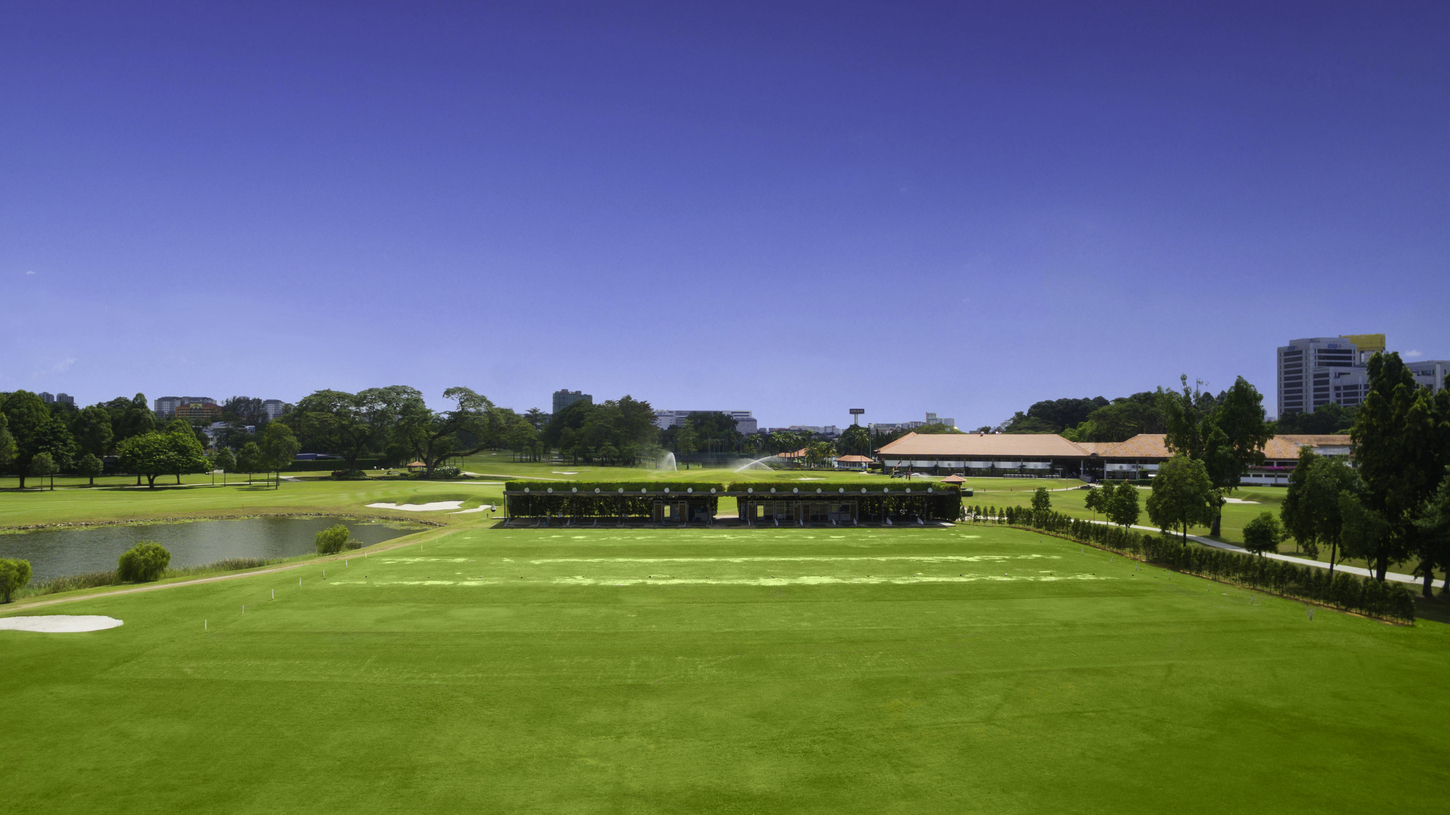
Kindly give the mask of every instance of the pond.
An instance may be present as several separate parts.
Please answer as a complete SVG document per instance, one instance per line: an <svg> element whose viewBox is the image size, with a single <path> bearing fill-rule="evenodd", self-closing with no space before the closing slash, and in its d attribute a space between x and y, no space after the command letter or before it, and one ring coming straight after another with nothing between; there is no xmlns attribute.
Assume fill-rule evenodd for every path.
<svg viewBox="0 0 1450 815"><path fill-rule="evenodd" d="M137 542L151 539L171 552L171 568L200 566L231 558L286 558L315 552L315 534L337 522L348 526L351 536L367 546L416 532L418 527L386 525L332 517L272 517L157 524L113 526L78 529L58 529L0 535L0 558L17 558L29 561L32 567L32 584L59 577L116 569L119 556Z"/></svg>

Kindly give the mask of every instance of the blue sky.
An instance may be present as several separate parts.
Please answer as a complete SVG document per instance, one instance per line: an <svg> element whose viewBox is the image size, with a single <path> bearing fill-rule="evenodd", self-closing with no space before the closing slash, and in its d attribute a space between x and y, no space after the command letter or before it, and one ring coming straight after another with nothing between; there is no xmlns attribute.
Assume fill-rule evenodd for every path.
<svg viewBox="0 0 1450 815"><path fill-rule="evenodd" d="M74 393L83 404L128 394L298 398L315 389L410 384L435 400L447 386L467 385L514 409L544 406L561 386L609 398L629 393L662 408L751 408L765 425L847 423L850 406L876 421L906 421L932 410L968 426L998 423L1038 399L1123 394L1174 384L1182 372L1220 389L1242 374L1273 404L1274 348L1293 337L1386 332L1391 349L1450 359L1445 303L1450 262L1450 4L845 4L370 4L56 3L12 5L0 32L0 388Z"/></svg>

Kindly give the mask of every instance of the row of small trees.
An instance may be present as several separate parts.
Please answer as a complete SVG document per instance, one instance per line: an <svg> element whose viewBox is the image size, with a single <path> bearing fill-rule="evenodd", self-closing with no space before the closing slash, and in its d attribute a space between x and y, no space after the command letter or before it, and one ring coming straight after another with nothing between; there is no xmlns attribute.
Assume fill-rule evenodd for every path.
<svg viewBox="0 0 1450 815"><path fill-rule="evenodd" d="M1124 526L1110 526L1049 511L1009 506L997 515L975 514L974 520L1040 530L1169 568L1283 596L1317 602L1377 617L1412 623L1415 617L1413 596L1405 585L1355 576L1342 572L1335 574L1321 568L1188 544L1172 537L1140 532Z"/></svg>

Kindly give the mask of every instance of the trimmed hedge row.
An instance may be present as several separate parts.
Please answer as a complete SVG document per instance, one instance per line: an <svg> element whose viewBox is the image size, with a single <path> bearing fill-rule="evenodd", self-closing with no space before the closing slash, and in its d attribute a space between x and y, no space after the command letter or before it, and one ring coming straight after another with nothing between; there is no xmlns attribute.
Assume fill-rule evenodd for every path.
<svg viewBox="0 0 1450 815"><path fill-rule="evenodd" d="M1405 585L1304 565L1196 545L1165 535L1154 535L1123 527L1091 522L1050 511L1037 512L1025 507L997 508L976 506L963 511L964 520L1025 527L1060 535L1123 555L1186 572L1288 597L1319 603L1370 616L1408 623L1415 621L1414 597Z"/></svg>
<svg viewBox="0 0 1450 815"><path fill-rule="evenodd" d="M653 516L655 502L660 496L640 492L657 493L669 488L671 500L677 495L680 499L703 500L712 516L718 509L718 496L709 490L723 491L723 485L697 482L563 482L509 481L505 483L505 492L519 492L529 488L529 495L506 495L510 516L521 517L551 516L585 518L649 518Z"/></svg>
<svg viewBox="0 0 1450 815"><path fill-rule="evenodd" d="M528 488L531 494L563 494L593 495L597 489L600 496L607 493L619 496L621 488L625 494L632 493L638 494L643 490L650 492L659 492L667 489L672 493L676 492L690 494L689 492L709 494L712 487L719 492L724 492L725 485L718 483L649 481L641 482L562 482L518 481L505 481L505 491L522 491Z"/></svg>
<svg viewBox="0 0 1450 815"><path fill-rule="evenodd" d="M763 493L770 494L773 488L777 494L792 495L796 490L801 495L815 495L818 489L821 496L851 497L911 494L915 495L960 494L960 490L956 486L929 482L918 482L914 484L894 484L884 487L835 484L824 484L794 481L781 482L733 482L728 485L729 492L746 492L752 489L757 496Z"/></svg>

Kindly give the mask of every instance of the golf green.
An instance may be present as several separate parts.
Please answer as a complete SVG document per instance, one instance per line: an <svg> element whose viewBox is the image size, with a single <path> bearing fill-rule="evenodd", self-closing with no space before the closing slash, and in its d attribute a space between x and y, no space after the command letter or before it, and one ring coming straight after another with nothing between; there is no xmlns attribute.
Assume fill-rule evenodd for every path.
<svg viewBox="0 0 1450 815"><path fill-rule="evenodd" d="M463 530L398 549L232 580L3 612L15 614L104 614L124 620L122 628L76 635L0 631L0 691L12 715L0 751L9 809L29 813L94 811L319 812L1429 812L1448 782L1450 630L1438 624L1398 627L1277 599L1140 565L1044 536L993 527L941 529Z"/></svg>

